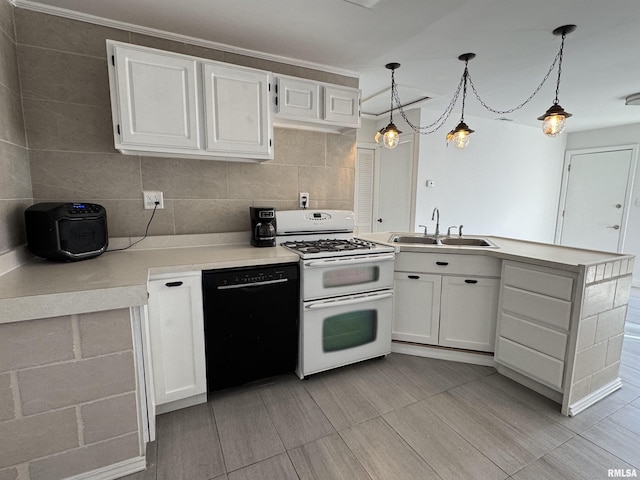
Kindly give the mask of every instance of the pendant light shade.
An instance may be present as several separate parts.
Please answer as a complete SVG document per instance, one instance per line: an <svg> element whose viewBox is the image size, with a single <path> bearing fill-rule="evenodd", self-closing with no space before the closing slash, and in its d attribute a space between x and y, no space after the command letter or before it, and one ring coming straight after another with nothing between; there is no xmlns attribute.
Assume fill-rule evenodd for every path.
<svg viewBox="0 0 640 480"><path fill-rule="evenodd" d="M565 127L565 119L571 117L573 114L566 112L559 104L555 103L542 115L536 119L543 121L542 128L544 134L550 137L555 137L563 132Z"/></svg>
<svg viewBox="0 0 640 480"><path fill-rule="evenodd" d="M465 122L461 121L452 131L447 134L447 143L451 142L455 148L460 149L464 149L468 146L471 133L474 133L474 130L470 129Z"/></svg>
<svg viewBox="0 0 640 480"><path fill-rule="evenodd" d="M399 131L395 124L391 123L386 127L385 126L385 131L383 135L383 142L384 146L390 149L394 148L398 145L400 138L401 131Z"/></svg>

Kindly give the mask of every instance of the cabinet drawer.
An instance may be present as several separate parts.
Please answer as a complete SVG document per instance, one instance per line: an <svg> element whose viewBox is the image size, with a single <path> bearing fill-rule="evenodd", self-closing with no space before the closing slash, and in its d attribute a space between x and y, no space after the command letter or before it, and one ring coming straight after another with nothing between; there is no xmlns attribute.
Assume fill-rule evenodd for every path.
<svg viewBox="0 0 640 480"><path fill-rule="evenodd" d="M503 283L514 287L566 300L571 300L572 294L573 278L567 277L519 266L505 262L502 274Z"/></svg>
<svg viewBox="0 0 640 480"><path fill-rule="evenodd" d="M504 286L502 290L502 301L501 310L511 312L520 316L526 317L567 331L569 327L572 302L567 301L515 288L508 286Z"/></svg>
<svg viewBox="0 0 640 480"><path fill-rule="evenodd" d="M497 258L481 255L474 255L427 253L401 252L396 255L396 261L395 270L400 271L433 273L447 275L454 274L499 277L501 268L501 261Z"/></svg>
<svg viewBox="0 0 640 480"><path fill-rule="evenodd" d="M558 390L562 388L564 364L564 362L515 342L502 337L498 337L496 348L496 361L503 364Z"/></svg>
<svg viewBox="0 0 640 480"><path fill-rule="evenodd" d="M565 356L567 338L566 334L551 329L526 320L503 313L501 314L500 333L501 336L514 341L560 360L564 360Z"/></svg>

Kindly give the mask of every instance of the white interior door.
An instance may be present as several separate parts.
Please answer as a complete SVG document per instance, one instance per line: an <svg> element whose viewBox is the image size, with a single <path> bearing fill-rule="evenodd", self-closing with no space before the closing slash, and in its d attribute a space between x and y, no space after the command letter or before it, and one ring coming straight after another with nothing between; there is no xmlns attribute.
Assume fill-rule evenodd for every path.
<svg viewBox="0 0 640 480"><path fill-rule="evenodd" d="M632 180L633 149L627 148L584 152L569 152L566 181L563 186L564 202L560 215L557 239L561 245L615 252L620 251L624 237L628 201Z"/></svg>
<svg viewBox="0 0 640 480"><path fill-rule="evenodd" d="M402 140L395 149L380 148L375 171L374 214L373 231L412 231L412 210L414 158L413 137Z"/></svg>

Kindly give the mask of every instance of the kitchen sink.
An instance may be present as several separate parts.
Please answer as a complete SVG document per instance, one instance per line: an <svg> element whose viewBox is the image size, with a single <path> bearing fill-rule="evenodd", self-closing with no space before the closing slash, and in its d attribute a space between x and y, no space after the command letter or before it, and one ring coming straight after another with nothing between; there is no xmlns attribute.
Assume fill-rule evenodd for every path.
<svg viewBox="0 0 640 480"><path fill-rule="evenodd" d="M496 246L484 238L476 238L454 237L448 237L440 239L441 243L445 245L460 246L478 246L491 247Z"/></svg>
<svg viewBox="0 0 640 480"><path fill-rule="evenodd" d="M403 236L393 235L391 241L397 243L403 243L422 244L437 245L439 240L434 237L424 236Z"/></svg>
<svg viewBox="0 0 640 480"><path fill-rule="evenodd" d="M473 247L487 247L498 248L490 241L481 237L439 237L419 235L397 235L393 234L389 240L390 242L408 244L418 244L434 246L453 246L462 247L466 246Z"/></svg>

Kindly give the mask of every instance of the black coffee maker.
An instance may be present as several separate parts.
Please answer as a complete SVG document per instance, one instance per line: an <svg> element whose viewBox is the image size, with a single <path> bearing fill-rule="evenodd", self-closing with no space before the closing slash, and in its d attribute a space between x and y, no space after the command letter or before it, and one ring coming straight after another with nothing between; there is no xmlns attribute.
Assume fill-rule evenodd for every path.
<svg viewBox="0 0 640 480"><path fill-rule="evenodd" d="M275 208L271 207L250 207L251 231L251 245L258 247L272 247L276 245L276 225Z"/></svg>

